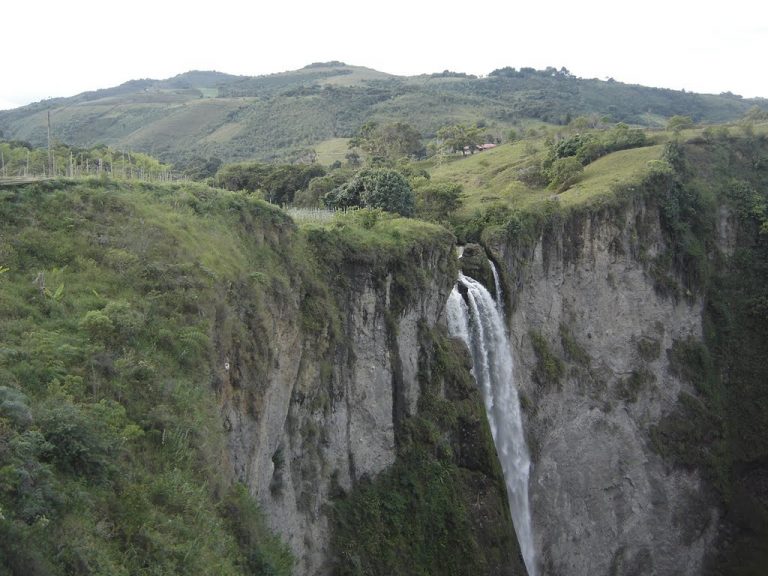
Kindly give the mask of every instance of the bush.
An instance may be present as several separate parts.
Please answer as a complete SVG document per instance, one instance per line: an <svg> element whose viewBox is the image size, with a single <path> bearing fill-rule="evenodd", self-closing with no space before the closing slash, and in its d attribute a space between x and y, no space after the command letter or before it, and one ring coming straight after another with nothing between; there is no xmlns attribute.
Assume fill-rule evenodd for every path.
<svg viewBox="0 0 768 576"><path fill-rule="evenodd" d="M350 171L344 171L338 170L330 174L313 178L305 189L299 190L294 196L293 205L298 207L313 208L321 206L324 198L329 192L345 183L351 176Z"/></svg>
<svg viewBox="0 0 768 576"><path fill-rule="evenodd" d="M80 406L64 396L55 394L41 406L37 413L36 421L44 432L45 440L52 446L47 456L62 471L70 474L88 476L93 480L102 479L114 469L114 461L127 440L140 434L140 429L126 419L125 408L115 402L103 400L97 403Z"/></svg>
<svg viewBox="0 0 768 576"><path fill-rule="evenodd" d="M414 212L414 195L405 177L398 171L385 168L364 169L354 176L350 181L328 193L325 197L325 204L331 207L345 208L354 206L376 208L406 216L412 216Z"/></svg>
<svg viewBox="0 0 768 576"><path fill-rule="evenodd" d="M430 183L420 187L416 191L416 214L421 218L441 222L447 220L451 214L457 210L462 204L461 196L463 192L462 184L454 183Z"/></svg>
<svg viewBox="0 0 768 576"><path fill-rule="evenodd" d="M667 129L676 132L678 132L684 129L692 128L694 125L694 123L690 116L675 115L670 118L667 124Z"/></svg>
<svg viewBox="0 0 768 576"><path fill-rule="evenodd" d="M243 485L234 485L220 506L222 516L230 529L234 534L244 558L244 563L249 573L279 576L287 576L292 573L293 559L289 548L285 545L266 528L264 518L257 504Z"/></svg>
<svg viewBox="0 0 768 576"><path fill-rule="evenodd" d="M530 187L542 187L547 185L549 181L546 172L541 163L537 161L530 164L518 170L516 177L517 180Z"/></svg>
<svg viewBox="0 0 768 576"><path fill-rule="evenodd" d="M550 187L562 193L578 181L583 173L584 168L580 161L574 157L568 157L566 158L560 158L554 161L549 171L550 181Z"/></svg>
<svg viewBox="0 0 768 576"><path fill-rule="evenodd" d="M32 422L32 416L28 404L28 399L24 394L18 391L4 386L0 386L0 417L9 419L16 427L23 429L27 428Z"/></svg>
<svg viewBox="0 0 768 576"><path fill-rule="evenodd" d="M104 343L124 343L129 341L137 335L144 322L144 318L142 314L133 309L129 303L124 301L111 301L101 310L89 310L79 322L79 327L86 332L92 341Z"/></svg>
<svg viewBox="0 0 768 576"><path fill-rule="evenodd" d="M263 191L265 198L275 204L291 203L296 192L306 188L312 179L325 175L325 170L322 166L314 164L306 165L276 164L253 163L230 164L221 168L216 175L216 185L231 190L246 190L250 192Z"/></svg>

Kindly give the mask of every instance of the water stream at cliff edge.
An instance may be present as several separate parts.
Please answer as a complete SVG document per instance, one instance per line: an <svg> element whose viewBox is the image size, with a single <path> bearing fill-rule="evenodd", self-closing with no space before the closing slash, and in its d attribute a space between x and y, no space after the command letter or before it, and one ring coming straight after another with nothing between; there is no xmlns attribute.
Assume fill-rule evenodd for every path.
<svg viewBox="0 0 768 576"><path fill-rule="evenodd" d="M473 366L472 372L481 390L492 434L505 479L512 518L522 554L529 576L536 576L536 568L528 490L530 460L523 432L518 393L513 378L513 367L510 347L503 318L502 301L497 271L491 262L496 284L497 304L483 285L471 278L460 273L457 285L450 294L447 305L447 318L451 334L462 339L467 345L471 353ZM459 285L466 289L466 297L462 296Z"/></svg>

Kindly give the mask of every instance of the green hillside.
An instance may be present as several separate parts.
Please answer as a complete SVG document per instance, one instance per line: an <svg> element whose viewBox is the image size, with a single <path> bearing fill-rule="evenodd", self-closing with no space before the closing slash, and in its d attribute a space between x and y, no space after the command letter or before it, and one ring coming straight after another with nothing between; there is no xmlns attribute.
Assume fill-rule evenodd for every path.
<svg viewBox="0 0 768 576"><path fill-rule="evenodd" d="M236 281L262 294L252 270L292 258L275 253L271 246L237 233L239 214L273 232L291 223L273 208L235 194L213 193L206 188L123 184L96 180L58 181L0 189L0 327L0 574L195 574L290 573L291 559L286 549L266 530L254 501L225 474L221 461L224 440L209 382L212 376L209 303L224 301L223 282Z"/></svg>
<svg viewBox="0 0 768 576"><path fill-rule="evenodd" d="M510 128L525 130L532 123L567 124L573 117L594 115L615 122L649 126L662 125L675 114L691 116L695 122L722 122L739 118L754 105L768 107L766 100L748 100L731 94L705 95L574 77L567 70L499 69L482 78L449 72L411 77L394 76L363 67L330 62L313 64L299 70L257 77L234 76L216 72L193 71L165 80L133 80L119 86L86 93L70 98L57 98L0 113L0 138L45 144L47 112L51 111L55 139L84 148L100 144L153 154L164 161L182 164L196 156L220 158L225 161L252 159L284 159L329 140L352 137L365 121L408 122L429 140L440 127L460 122L480 125L499 138Z"/></svg>
<svg viewBox="0 0 768 576"><path fill-rule="evenodd" d="M495 149L438 166L430 170L431 178L437 182L444 181L461 183L464 191L463 204L458 217L468 217L490 205L503 205L511 209L522 209L544 201L556 199L562 207L577 205L610 193L617 185L631 181L646 170L649 162L660 159L663 147L659 144L611 153L585 166L582 178L567 190L559 193L545 186L531 186L522 182L520 173L533 161L542 156L543 145L539 140L538 153L530 151L531 142L521 142L499 146Z"/></svg>

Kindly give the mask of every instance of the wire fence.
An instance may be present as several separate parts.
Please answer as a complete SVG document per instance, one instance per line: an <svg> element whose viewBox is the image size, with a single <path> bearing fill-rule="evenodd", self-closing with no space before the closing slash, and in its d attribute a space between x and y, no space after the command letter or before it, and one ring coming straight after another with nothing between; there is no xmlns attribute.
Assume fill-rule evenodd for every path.
<svg viewBox="0 0 768 576"><path fill-rule="evenodd" d="M22 176L10 177L5 177L0 174L0 186L7 186L30 183L49 179L46 177L30 176L26 177Z"/></svg>
<svg viewBox="0 0 768 576"><path fill-rule="evenodd" d="M188 179L187 175L163 165L149 167L140 163L135 163L129 154L117 159L81 158L70 155L68 161L64 161L60 158L52 157L49 162L38 154L28 154L24 157L7 158L0 150L0 181L5 183L20 182L62 177L68 178L105 177L117 179L163 182L183 181Z"/></svg>
<svg viewBox="0 0 768 576"><path fill-rule="evenodd" d="M357 211L359 207L352 207L340 209L326 208L311 208L283 207L289 216L297 223L328 223L334 221L337 216Z"/></svg>
<svg viewBox="0 0 768 576"><path fill-rule="evenodd" d="M78 178L101 177L124 180L135 180L151 182L175 182L189 180L188 176L180 172L172 171L153 171L137 169L124 172L93 168L79 168L71 171L65 170L55 170L51 176L45 170L40 172L19 170L9 174L0 174L0 184L6 185L32 182L57 178Z"/></svg>

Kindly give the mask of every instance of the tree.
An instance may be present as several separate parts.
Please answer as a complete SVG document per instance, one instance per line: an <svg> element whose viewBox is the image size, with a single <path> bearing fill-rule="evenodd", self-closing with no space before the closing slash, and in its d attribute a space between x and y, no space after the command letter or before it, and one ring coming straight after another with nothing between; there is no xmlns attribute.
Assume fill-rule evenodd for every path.
<svg viewBox="0 0 768 576"><path fill-rule="evenodd" d="M351 178L352 174L347 170L335 170L326 175L313 178L306 187L295 193L293 202L294 206L307 208L321 206L323 198L334 189L342 185Z"/></svg>
<svg viewBox="0 0 768 576"><path fill-rule="evenodd" d="M467 150L474 154L475 147L483 142L483 132L479 127L462 124L456 124L438 129L437 138L442 142L443 146L455 152L460 150L464 156Z"/></svg>
<svg viewBox="0 0 768 576"><path fill-rule="evenodd" d="M359 167L361 164L361 159L359 153L351 149L345 156L345 160L346 159L349 166L355 168Z"/></svg>
<svg viewBox="0 0 768 576"><path fill-rule="evenodd" d="M421 143L421 134L407 123L399 122L381 125L375 122L366 122L360 129L357 135L349 142L350 149L359 148L366 154L373 163L393 162L399 159L423 155L423 147Z"/></svg>
<svg viewBox="0 0 768 576"><path fill-rule="evenodd" d="M694 125L692 118L688 116L676 115L670 118L667 124L667 129L677 133L684 129L692 128Z"/></svg>
<svg viewBox="0 0 768 576"><path fill-rule="evenodd" d="M379 136L383 141L387 154L390 159L396 159L423 156L423 147L421 142L422 138L420 133L409 124L401 122L396 122L398 123L383 125L379 131Z"/></svg>
<svg viewBox="0 0 768 576"><path fill-rule="evenodd" d="M412 190L405 177L398 171L386 168L373 168L362 170L349 181L325 195L325 204L331 207L344 208L356 206L373 208L377 208L407 216L413 215L414 209L414 199Z"/></svg>
<svg viewBox="0 0 768 576"><path fill-rule="evenodd" d="M279 165L254 162L227 165L220 169L216 176L217 185L232 190L262 191L268 201L277 204L291 203L296 192L307 187L312 179L325 174L325 169L321 166L316 164L306 165L295 165L287 164Z"/></svg>
<svg viewBox="0 0 768 576"><path fill-rule="evenodd" d="M584 142L585 137L580 134L574 134L555 143L553 141L553 151L555 158L563 158L573 156L575 156Z"/></svg>
<svg viewBox="0 0 768 576"><path fill-rule="evenodd" d="M363 190L361 197L365 206L373 208L380 208L386 211L393 212L406 216L412 216L414 211L414 199L412 190L404 176L395 170L385 169L370 170L363 178Z"/></svg>
<svg viewBox="0 0 768 576"><path fill-rule="evenodd" d="M462 204L461 198L463 191L461 184L444 182L446 183L428 183L416 189L415 193L416 197L416 214L421 218L441 222L447 221L451 214L457 210Z"/></svg>
<svg viewBox="0 0 768 576"><path fill-rule="evenodd" d="M191 179L201 181L214 176L222 164L222 160L216 157L211 157L207 158L200 156L195 156L182 164L184 174Z"/></svg>
<svg viewBox="0 0 768 576"><path fill-rule="evenodd" d="M647 138L644 131L637 129L633 129L623 123L618 123L615 127L606 133L604 139L606 148L611 151L628 149L645 146L647 143Z"/></svg>
<svg viewBox="0 0 768 576"><path fill-rule="evenodd" d="M744 117L745 120L755 122L760 122L768 120L768 110L763 109L756 105L750 108Z"/></svg>
<svg viewBox="0 0 768 576"><path fill-rule="evenodd" d="M550 187L555 189L559 192L565 191L579 179L584 171L584 167L576 157L572 156L568 157L555 159L549 170L550 183Z"/></svg>

